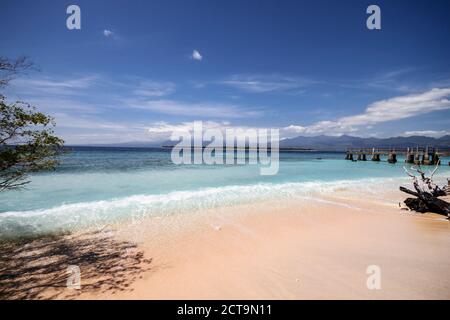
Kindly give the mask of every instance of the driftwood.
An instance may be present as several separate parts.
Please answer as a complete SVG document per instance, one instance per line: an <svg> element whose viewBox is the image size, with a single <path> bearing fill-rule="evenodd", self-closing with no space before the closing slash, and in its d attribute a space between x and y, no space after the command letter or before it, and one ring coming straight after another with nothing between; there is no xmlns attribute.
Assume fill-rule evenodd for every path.
<svg viewBox="0 0 450 320"><path fill-rule="evenodd" d="M447 179L447 186L445 186L444 185L443 190L448 197L450 194L450 179Z"/></svg>
<svg viewBox="0 0 450 320"><path fill-rule="evenodd" d="M406 173L413 178L414 191L400 186L400 191L404 192L415 197L416 198L407 198L404 202L407 207L411 210L424 213L425 212L431 212L446 215L450 218L450 203L438 198L439 197L448 195L450 190L449 185L441 188L433 182L433 176L439 167L437 165L428 178L423 170L418 166L414 166L409 170L404 168ZM415 171L419 173L420 179L415 175L410 172Z"/></svg>

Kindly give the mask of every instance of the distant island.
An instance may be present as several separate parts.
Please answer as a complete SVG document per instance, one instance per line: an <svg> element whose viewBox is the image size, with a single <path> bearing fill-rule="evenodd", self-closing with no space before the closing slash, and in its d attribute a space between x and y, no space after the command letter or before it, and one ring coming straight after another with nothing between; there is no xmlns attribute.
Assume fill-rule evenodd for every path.
<svg viewBox="0 0 450 320"><path fill-rule="evenodd" d="M381 148L409 148L429 146L446 149L450 148L450 135L446 135L442 137L438 138L423 136L419 136L380 138L369 137L369 138L358 137L346 135L336 136L318 135L320 136L300 136L284 139L280 141L280 150L287 151L345 151L350 148L370 148L374 147ZM176 143L172 141L149 142L143 141L132 141L123 143L103 144L88 145L98 147L118 147L141 148L172 148Z"/></svg>
<svg viewBox="0 0 450 320"><path fill-rule="evenodd" d="M310 152L319 151L311 148L293 147L280 147L279 149L282 151L301 151ZM176 146L174 145L164 145L160 147L162 148L167 149L171 149ZM246 147L246 148L239 147L236 149L257 149L255 148L250 148ZM208 145L206 145L202 147L204 148ZM268 148L270 149L270 145Z"/></svg>

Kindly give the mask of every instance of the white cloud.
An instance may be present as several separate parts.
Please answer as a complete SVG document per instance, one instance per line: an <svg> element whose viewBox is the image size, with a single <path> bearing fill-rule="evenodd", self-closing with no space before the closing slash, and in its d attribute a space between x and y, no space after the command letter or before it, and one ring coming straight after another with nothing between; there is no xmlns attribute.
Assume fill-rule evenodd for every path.
<svg viewBox="0 0 450 320"><path fill-rule="evenodd" d="M171 82L162 82L148 81L144 81L142 82L141 82L137 89L134 90L134 94L141 96L152 97L152 96L159 97L163 96L168 95L174 92L175 88L175 84Z"/></svg>
<svg viewBox="0 0 450 320"><path fill-rule="evenodd" d="M285 127L282 129L286 136L289 137L293 137L302 134L306 133L307 129L307 127L296 125L290 125L286 127Z"/></svg>
<svg viewBox="0 0 450 320"><path fill-rule="evenodd" d="M118 80L95 74L89 74L63 78L58 77L22 78L13 80L9 89L16 95L20 93L19 99L29 102L52 115L56 115L57 129L64 133L63 137L77 137L77 143L82 143L82 136L102 137L97 140L86 139L85 143L97 142L102 143L107 141L114 142L114 137L119 141L146 141L147 123L124 123L120 118L107 123L108 111L113 109L131 112L136 109L173 116L185 116L185 119L228 119L260 117L265 109L248 108L237 103L191 102L160 98L174 93L176 86L171 82L159 82L136 77L121 78ZM301 135L316 135L320 134L335 135L364 133L366 128L371 127L383 122L399 120L441 110L450 109L450 87L418 93L400 96L371 103L361 113L324 121L320 121L309 125L295 124L280 128L280 133L283 138ZM284 77L240 78L236 75L234 84L250 92L285 91L296 90L311 81ZM417 135L439 136L450 134L448 130L435 131L431 130L407 131L403 135ZM230 123L207 121L210 126L216 125L222 128L233 127ZM151 139L164 138L164 127L160 122L160 137L154 132ZM166 129L175 129L169 126L186 125L190 123L172 124L165 123Z"/></svg>
<svg viewBox="0 0 450 320"><path fill-rule="evenodd" d="M380 73L376 74L372 76L348 81L349 80L343 80L336 84L339 86L346 88L359 89L369 90L376 89L392 91L395 91L403 93L409 93L417 90L416 86L413 81L410 80L412 76L408 75L417 69L416 68L412 68L403 68Z"/></svg>
<svg viewBox="0 0 450 320"><path fill-rule="evenodd" d="M310 79L277 75L250 75L238 74L232 76L225 80L218 82L244 91L253 93L272 92L281 92L285 91L301 93L305 87L318 83L318 82Z"/></svg>
<svg viewBox="0 0 450 320"><path fill-rule="evenodd" d="M114 32L110 30L106 29L103 30L103 35L106 37L112 37L114 34Z"/></svg>
<svg viewBox="0 0 450 320"><path fill-rule="evenodd" d="M450 94L450 88L438 89L435 88L423 93L406 95L385 100L378 101L369 105L363 114L342 118L341 122L348 125L358 125L375 124L381 122L403 119L414 116L431 112L450 108L450 102L448 98Z"/></svg>
<svg viewBox="0 0 450 320"><path fill-rule="evenodd" d="M317 134L331 134L338 135L348 133L356 132L363 128L384 122L398 120L436 111L450 109L450 100L447 99L450 95L450 88L438 89L437 88L421 93L402 96L392 98L375 102L369 105L363 113L350 116L342 117L336 120L326 121L321 121L311 125L307 126L292 125L284 128L287 132L312 135Z"/></svg>
<svg viewBox="0 0 450 320"><path fill-rule="evenodd" d="M161 140L152 140L153 137L148 134L145 123L133 121L128 122L124 121L108 121L100 117L73 115L66 113L53 113L56 123L56 134L61 135L67 144L104 144L126 142L132 141L151 142L156 142Z"/></svg>
<svg viewBox="0 0 450 320"><path fill-rule="evenodd" d="M199 51L195 50L193 50L192 55L191 54L192 59L200 61L204 58L203 57L200 53Z"/></svg>
<svg viewBox="0 0 450 320"><path fill-rule="evenodd" d="M22 78L13 80L10 87L13 93L19 93L23 96L29 96L26 101L37 96L41 96L48 100L57 100L56 96L82 96L87 97L93 94L97 97L103 95L111 97L113 93L122 94L126 96L147 97L159 97L171 94L175 91L176 86L174 83L166 81L160 82L145 79L138 77L127 77L117 80L95 74L93 75L76 76L61 78L63 77L51 77L49 76L37 78Z"/></svg>
<svg viewBox="0 0 450 320"><path fill-rule="evenodd" d="M163 121L154 123L147 127L148 132L152 139L153 140L161 140L159 141L169 140L173 133L192 132L194 128L194 122L184 122L176 124L167 123ZM203 131L210 129L216 129L221 131L224 137L227 129L235 130L235 135L238 137L246 137L246 130L256 130L261 129L257 127L245 126L237 126L225 121L220 122L212 121L202 121L202 125Z"/></svg>
<svg viewBox="0 0 450 320"><path fill-rule="evenodd" d="M147 129L149 133L164 133L169 134L176 131L193 131L194 122L184 122L177 124L171 124L164 121L159 121L161 122L156 122L150 125ZM226 128L224 127L230 124L226 122L204 121L202 123L204 129L220 128L221 129Z"/></svg>
<svg viewBox="0 0 450 320"><path fill-rule="evenodd" d="M450 131L448 130L442 130L438 131L430 130L425 130L421 131L407 131L400 135L405 136L425 136L437 138L447 135L450 135Z"/></svg>
<svg viewBox="0 0 450 320"><path fill-rule="evenodd" d="M280 128L281 139L301 135L315 135L319 134L338 135L349 133L355 133L364 128L383 122L403 119L434 111L450 109L450 102L447 98L450 94L450 88L444 89L435 89L422 93L392 98L375 102L369 105L363 113L351 116L342 117L336 120L321 121L308 126L292 125ZM182 131L191 131L193 127L193 122L170 123L166 122L158 122L148 125L133 123L109 122L81 117L71 117L57 114L56 119L59 127L77 129L82 129L82 132L66 133L63 137L68 137L74 141L85 139L89 141L88 135L98 143L133 141L161 142L169 139L173 132ZM150 101L139 100L125 102L126 107L137 108L174 115L188 115L200 118L205 117L233 117L247 115L235 106L197 103L186 103L170 100L156 100ZM223 132L227 129L261 129L257 127L237 126L225 121L203 121L204 129L212 128L219 129ZM402 135L425 135L438 137L450 133L448 130L436 131L408 131Z"/></svg>
<svg viewBox="0 0 450 320"><path fill-rule="evenodd" d="M117 130L125 130L131 128L132 126L128 124L123 124L119 122L110 122L102 120L97 119L92 117L82 116L75 116L65 113L55 113L53 115L55 119L57 124L57 128L65 128L88 129L94 129Z"/></svg>
<svg viewBox="0 0 450 320"><path fill-rule="evenodd" d="M261 111L247 110L241 107L233 105L213 103L194 103L171 100L150 100L131 99L123 102L129 107L147 110L159 113L173 115L178 115L216 118L235 118L254 117L261 116Z"/></svg>
<svg viewBox="0 0 450 320"><path fill-rule="evenodd" d="M84 76L78 78L65 80L61 81L41 80L31 81L31 84L34 84L38 86L45 87L56 87L73 88L77 89L78 88L86 88L90 86L94 81L98 79L98 77L96 76Z"/></svg>
<svg viewBox="0 0 450 320"><path fill-rule="evenodd" d="M46 77L40 78L22 78L13 80L11 84L12 87L22 92L43 93L62 94L75 93L79 90L88 88L101 78L97 75L86 75L88 76L76 77L69 79L58 79Z"/></svg>
<svg viewBox="0 0 450 320"><path fill-rule="evenodd" d="M73 99L68 98L48 97L44 97L42 98L30 98L25 100L30 104L37 107L41 111L52 113L64 111L68 112L68 111L86 114L97 114L101 112L99 111L105 107L96 103L81 102ZM14 100L20 100L19 98Z"/></svg>

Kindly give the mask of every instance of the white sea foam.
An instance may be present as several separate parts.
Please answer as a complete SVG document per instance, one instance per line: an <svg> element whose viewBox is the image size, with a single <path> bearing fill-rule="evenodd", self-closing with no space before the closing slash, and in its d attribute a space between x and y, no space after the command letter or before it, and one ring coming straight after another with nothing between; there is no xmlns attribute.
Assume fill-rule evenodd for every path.
<svg viewBox="0 0 450 320"><path fill-rule="evenodd" d="M124 219L139 219L150 215L182 214L183 212L258 201L283 198L311 196L344 190L360 191L366 193L379 192L381 187L388 191L398 187L399 182L405 179L393 178L372 178L357 180L342 180L330 182L316 181L297 183L262 183L250 185L236 185L185 191L176 191L165 194L151 195L137 195L100 201L65 204L48 209L24 211L12 211L0 213L0 235L7 236L26 234L31 234L69 230L108 223Z"/></svg>

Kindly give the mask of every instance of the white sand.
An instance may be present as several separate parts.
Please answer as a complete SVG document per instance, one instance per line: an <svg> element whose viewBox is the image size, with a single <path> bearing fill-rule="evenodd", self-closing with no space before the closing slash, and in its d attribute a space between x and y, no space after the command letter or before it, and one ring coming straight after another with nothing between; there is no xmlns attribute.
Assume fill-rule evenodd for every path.
<svg viewBox="0 0 450 320"><path fill-rule="evenodd" d="M147 257L153 258L152 271L145 273L141 279L131 284L129 291L112 293L100 293L85 292L78 297L82 299L162 299L166 298L183 299L414 299L450 299L450 222L441 216L430 214L415 214L400 210L392 201L385 203L361 198L353 200L340 196L316 201L296 200L261 203L248 206L239 206L153 219L122 227L116 232L119 238L136 241ZM369 276L366 272L369 265L379 266L381 271L381 290L369 290L366 283Z"/></svg>

